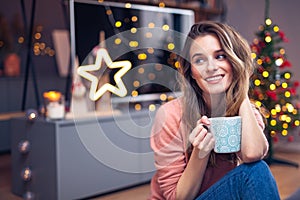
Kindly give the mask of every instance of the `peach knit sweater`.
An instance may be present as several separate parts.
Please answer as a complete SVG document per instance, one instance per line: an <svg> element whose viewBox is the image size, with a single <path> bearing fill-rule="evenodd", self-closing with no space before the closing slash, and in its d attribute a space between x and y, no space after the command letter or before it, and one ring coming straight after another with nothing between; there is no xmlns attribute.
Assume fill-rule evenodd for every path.
<svg viewBox="0 0 300 200"><path fill-rule="evenodd" d="M186 166L189 158L187 152L187 138L189 133L184 132L181 119L182 117L182 109L180 99L176 99L161 106L157 112L151 134L151 148L153 149L155 158L155 165L157 170L151 181L151 200L164 200L162 199L173 200L176 196L176 185ZM236 167L236 163L228 161L228 154L216 154L216 166L208 166L206 170L202 184L199 193L199 195L221 178L229 171L235 167ZM263 119L257 110L254 109L255 114L259 124L264 127Z"/></svg>

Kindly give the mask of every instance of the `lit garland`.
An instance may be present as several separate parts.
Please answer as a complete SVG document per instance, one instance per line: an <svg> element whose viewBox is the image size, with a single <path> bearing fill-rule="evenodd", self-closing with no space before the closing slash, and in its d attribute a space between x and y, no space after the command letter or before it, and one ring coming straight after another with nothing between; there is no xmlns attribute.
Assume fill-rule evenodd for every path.
<svg viewBox="0 0 300 200"><path fill-rule="evenodd" d="M134 60L135 66L141 66L143 67L139 67L138 72L140 76L133 81L132 85L134 89L131 93L131 97L136 97L139 95L138 88L144 85L144 80L153 81L159 79L158 74L155 72L160 72L162 68L162 65L167 65L176 70L179 68L178 60L178 56L175 52L179 52L179 45L175 42L171 32L171 27L168 23L163 21L163 16L159 11L153 22L152 19L144 19L143 24L145 24L148 29L143 33L137 28L141 22L140 16L130 13L126 16L121 18L120 15L114 13L113 9L109 6L103 4L105 8L105 13L110 24L113 28L116 37L111 45L109 45L112 50L118 50L121 45L125 45L134 56L127 56ZM163 49L164 49L164 56L166 56L164 63L155 64L154 68L155 68L154 72L148 69L143 65L148 63L152 63L154 58L161 55L161 49L156 49L149 47L145 48L141 48L143 40L156 42L155 36L157 28L161 29L162 34L167 36L164 41L165 41ZM138 103L134 107L136 111L143 109L142 105ZM154 105L147 105L147 110L153 111L156 109ZM131 9L132 5L129 3L125 3L123 8ZM162 2L158 4L159 9L164 9L165 4ZM170 96L165 98L160 102L164 103L164 102L174 98ZM131 34L124 37L124 34L119 34L128 30ZM161 18L163 23L157 23L157 18ZM106 2L103 0L97 0L100 4ZM146 23L145 20L149 20ZM163 95L167 96L166 94Z"/></svg>
<svg viewBox="0 0 300 200"><path fill-rule="evenodd" d="M32 36L33 40L33 45L32 50L35 56L42 56L47 55L51 57L55 55L55 50L49 46L41 39L43 39L43 35L42 30L43 32L43 27L42 25L38 25L37 27L36 25L34 32ZM16 38L15 44L10 44L10 43L6 38L0 37L0 51L3 50L3 51L7 50L14 51L17 53L21 52L23 50L22 48L25 44L25 37L23 31L19 30L18 32L19 32ZM11 35L10 31L9 33L4 33Z"/></svg>
<svg viewBox="0 0 300 200"><path fill-rule="evenodd" d="M254 58L258 66L252 77L253 85L252 89L250 91L251 96L257 106L261 108L265 111L264 113L267 120L267 124L266 129L272 137L276 140L278 139L277 134L280 134L284 136L288 135L290 130L299 126L299 115L300 108L299 103L294 102L299 98L295 91L299 85L299 81L291 81L292 73L286 69L291 67L291 63L287 59L284 48L280 47L278 44L282 42L288 42L288 41L284 33L280 30L279 26L273 24L271 19L267 18L264 25L259 26L259 30L256 34L257 38L253 42L251 46L252 54L252 58ZM290 136L288 141L293 141L292 136Z"/></svg>

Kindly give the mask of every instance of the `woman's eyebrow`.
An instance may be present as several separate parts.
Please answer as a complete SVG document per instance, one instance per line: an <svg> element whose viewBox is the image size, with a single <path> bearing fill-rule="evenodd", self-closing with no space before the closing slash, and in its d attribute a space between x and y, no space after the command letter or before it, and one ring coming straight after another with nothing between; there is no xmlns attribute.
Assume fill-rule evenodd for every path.
<svg viewBox="0 0 300 200"><path fill-rule="evenodd" d="M196 53L192 55L192 59L195 57L200 56L204 55L202 54L204 53Z"/></svg>
<svg viewBox="0 0 300 200"><path fill-rule="evenodd" d="M218 50L214 51L217 53L223 52L222 53L226 52L222 49L220 49Z"/></svg>
<svg viewBox="0 0 300 200"><path fill-rule="evenodd" d="M199 56L203 56L205 54L201 53L196 53L192 55L192 59L195 57ZM220 50L217 50L213 53L222 53L226 52L222 49L218 49Z"/></svg>

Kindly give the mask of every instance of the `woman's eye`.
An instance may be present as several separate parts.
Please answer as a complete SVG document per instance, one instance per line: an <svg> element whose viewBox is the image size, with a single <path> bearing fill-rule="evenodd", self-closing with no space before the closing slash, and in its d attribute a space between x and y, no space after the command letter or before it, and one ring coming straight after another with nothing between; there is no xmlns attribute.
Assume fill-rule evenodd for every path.
<svg viewBox="0 0 300 200"><path fill-rule="evenodd" d="M219 60L223 60L226 59L226 55L224 54L220 54L215 57Z"/></svg>
<svg viewBox="0 0 300 200"><path fill-rule="evenodd" d="M195 64L203 64L205 60L202 58L196 58L194 61Z"/></svg>

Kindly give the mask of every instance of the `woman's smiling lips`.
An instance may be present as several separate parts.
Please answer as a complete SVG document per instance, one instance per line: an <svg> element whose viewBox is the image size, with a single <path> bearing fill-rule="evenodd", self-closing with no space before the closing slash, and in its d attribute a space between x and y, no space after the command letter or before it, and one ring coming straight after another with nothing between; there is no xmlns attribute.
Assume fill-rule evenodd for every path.
<svg viewBox="0 0 300 200"><path fill-rule="evenodd" d="M212 83L219 82L221 80L223 80L221 79L225 76L223 74L212 76L205 78L205 82L206 81L210 83Z"/></svg>

